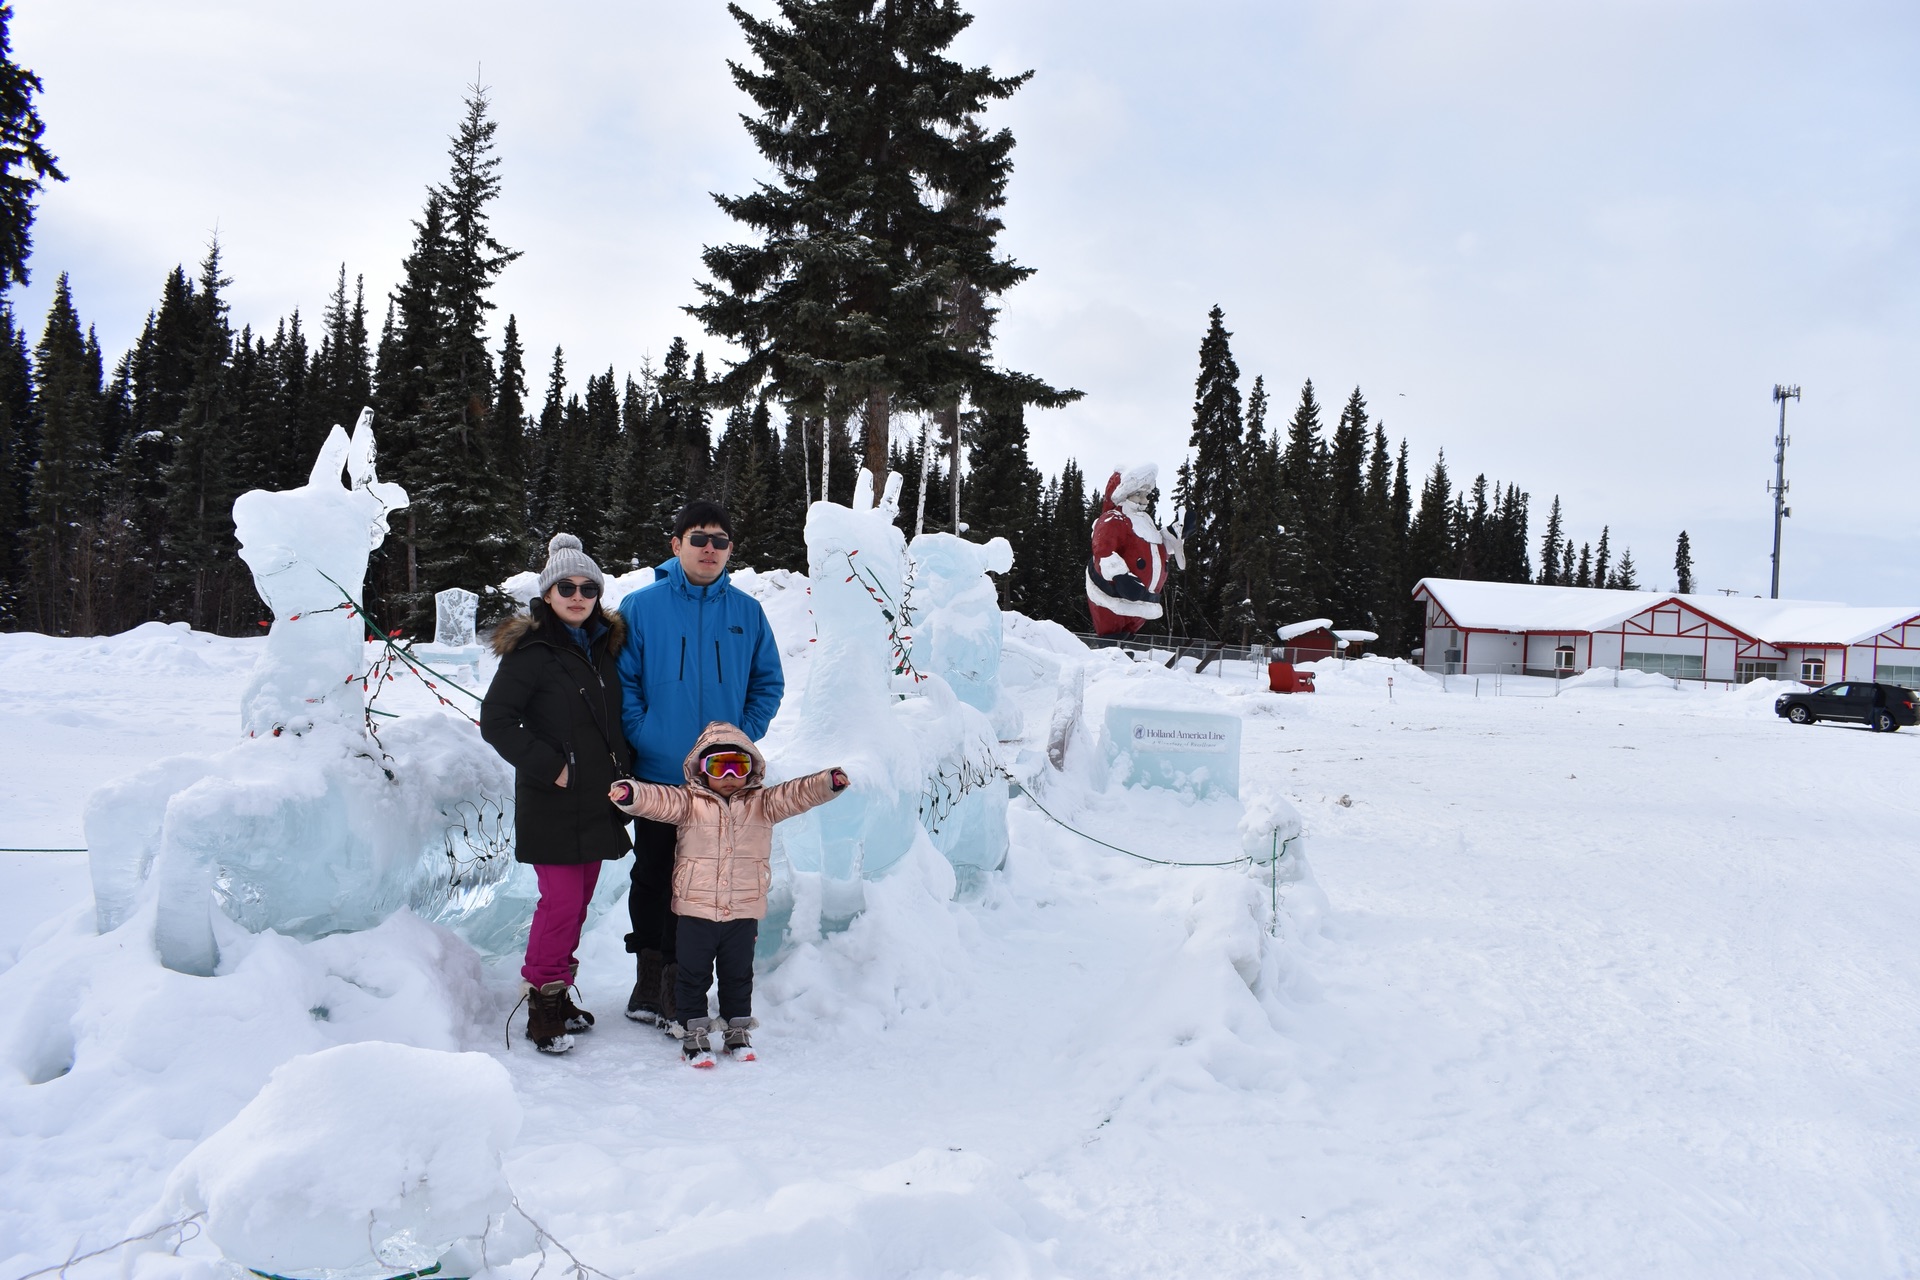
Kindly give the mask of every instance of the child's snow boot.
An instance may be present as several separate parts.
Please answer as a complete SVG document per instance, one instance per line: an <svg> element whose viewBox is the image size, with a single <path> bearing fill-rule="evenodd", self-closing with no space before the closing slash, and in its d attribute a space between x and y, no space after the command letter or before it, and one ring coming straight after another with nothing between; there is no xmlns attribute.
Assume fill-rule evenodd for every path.
<svg viewBox="0 0 1920 1280"><path fill-rule="evenodd" d="M540 1051L555 1054L566 1053L574 1044L567 1025L567 989L564 983L557 981L529 990L526 1035Z"/></svg>
<svg viewBox="0 0 1920 1280"><path fill-rule="evenodd" d="M704 1017L688 1020L682 1032L682 1057L689 1065L700 1068L711 1068L715 1063L710 1037L711 1019Z"/></svg>
<svg viewBox="0 0 1920 1280"><path fill-rule="evenodd" d="M725 1030L723 1048L729 1058L740 1061L756 1061L751 1042L749 1031L757 1025L757 1020L750 1017L736 1017L728 1020Z"/></svg>
<svg viewBox="0 0 1920 1280"><path fill-rule="evenodd" d="M648 1024L665 1026L670 1020L666 1011L671 1006L661 1002L663 966L663 954L656 950L641 950L637 955L637 968L636 981L627 1005L626 1014L628 1018Z"/></svg>

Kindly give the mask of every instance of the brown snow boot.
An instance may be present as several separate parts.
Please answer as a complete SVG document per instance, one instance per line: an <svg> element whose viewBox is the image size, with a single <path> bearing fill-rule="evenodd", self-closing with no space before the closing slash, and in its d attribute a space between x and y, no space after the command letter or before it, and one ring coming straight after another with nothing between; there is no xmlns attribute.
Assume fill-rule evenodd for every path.
<svg viewBox="0 0 1920 1280"><path fill-rule="evenodd" d="M642 950L636 955L637 969L636 981L627 1005L626 1016L633 1020L655 1025L664 1025L670 1020L668 1011L671 1007L670 995L666 1001L662 1001L663 955L659 950Z"/></svg>
<svg viewBox="0 0 1920 1280"><path fill-rule="evenodd" d="M581 1033L592 1029L595 1021L593 1013L583 1009L574 1001L572 989L562 992L563 1007L566 1029L569 1033Z"/></svg>
<svg viewBox="0 0 1920 1280"><path fill-rule="evenodd" d="M566 1053L573 1045L572 1036L568 1034L567 1009L570 1003L565 983L555 981L530 990L527 997L528 1013L526 1035L540 1051L555 1054Z"/></svg>

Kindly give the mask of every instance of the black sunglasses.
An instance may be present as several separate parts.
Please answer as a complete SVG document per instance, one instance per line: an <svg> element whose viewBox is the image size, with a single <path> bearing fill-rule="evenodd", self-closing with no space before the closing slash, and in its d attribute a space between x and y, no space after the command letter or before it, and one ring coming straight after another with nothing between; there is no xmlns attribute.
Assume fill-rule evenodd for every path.
<svg viewBox="0 0 1920 1280"><path fill-rule="evenodd" d="M576 584L570 580L562 579L552 585L562 598L572 598L576 593L588 600L598 598L602 593L601 585L592 581Z"/></svg>
<svg viewBox="0 0 1920 1280"><path fill-rule="evenodd" d="M694 547L698 548L710 545L716 550L727 550L730 546L732 541L726 534L712 534L696 531L685 534L685 541Z"/></svg>

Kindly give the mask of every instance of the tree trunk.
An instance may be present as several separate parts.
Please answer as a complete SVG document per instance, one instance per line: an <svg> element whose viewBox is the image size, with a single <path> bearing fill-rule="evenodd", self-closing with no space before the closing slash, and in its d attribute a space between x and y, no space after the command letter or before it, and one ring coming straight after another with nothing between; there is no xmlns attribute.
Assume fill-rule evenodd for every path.
<svg viewBox="0 0 1920 1280"><path fill-rule="evenodd" d="M920 469L919 486L914 533L916 537L924 531L927 491L930 474L930 446L931 418L923 416L920 446Z"/></svg>
<svg viewBox="0 0 1920 1280"><path fill-rule="evenodd" d="M812 420L802 416L794 425L799 435L799 443L802 457L803 503L802 517L804 522L805 511L812 505L811 488L811 475L807 442L807 434Z"/></svg>
<svg viewBox="0 0 1920 1280"><path fill-rule="evenodd" d="M957 535L961 533L961 489L959 407L957 403L938 410L942 426L943 435L949 451L949 478L951 497L951 532Z"/></svg>
<svg viewBox="0 0 1920 1280"><path fill-rule="evenodd" d="M871 474L876 505L884 492L889 460L891 406L890 393L883 387L872 387L869 391L866 403L863 439L865 469Z"/></svg>

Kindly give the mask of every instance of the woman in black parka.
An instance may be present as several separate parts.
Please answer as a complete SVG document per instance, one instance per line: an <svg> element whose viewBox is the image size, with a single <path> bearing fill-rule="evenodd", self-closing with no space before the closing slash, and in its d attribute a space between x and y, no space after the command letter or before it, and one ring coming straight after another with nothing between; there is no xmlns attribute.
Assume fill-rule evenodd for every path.
<svg viewBox="0 0 1920 1280"><path fill-rule="evenodd" d="M527 1036L543 1051L561 1054L572 1046L571 1034L591 1028L593 1017L573 1003L569 992L577 967L575 953L602 862L624 856L631 847L626 818L607 798L610 785L631 772L630 752L622 728L622 689L615 663L625 638L624 620L599 606L605 578L574 536L556 533L539 580L542 597L495 629L492 644L501 661L483 702L480 720L482 737L516 770L516 859L535 866L540 890L521 975L529 987Z"/></svg>

